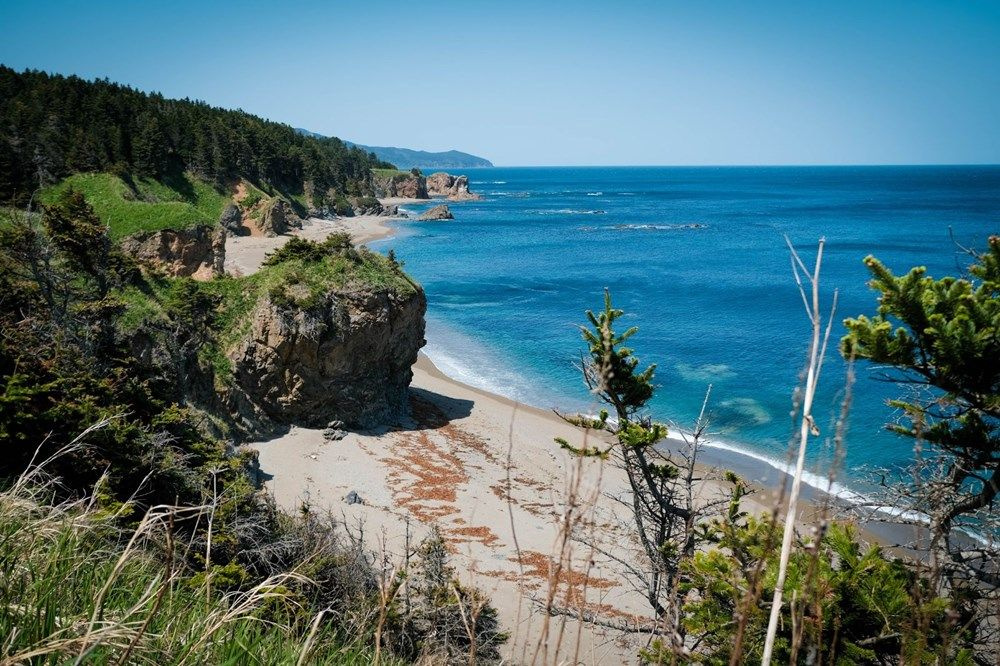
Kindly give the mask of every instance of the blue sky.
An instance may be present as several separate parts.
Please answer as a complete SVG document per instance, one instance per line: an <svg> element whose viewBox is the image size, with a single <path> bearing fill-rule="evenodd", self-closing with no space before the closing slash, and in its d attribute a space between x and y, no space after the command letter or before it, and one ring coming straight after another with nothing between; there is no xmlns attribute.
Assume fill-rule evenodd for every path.
<svg viewBox="0 0 1000 666"><path fill-rule="evenodd" d="M483 155L499 165L1000 163L1000 1L854 2L547 2L404 2L196 2L0 1L0 62L8 66L111 79L170 96L196 98L362 143L439 150L454 148Z"/></svg>

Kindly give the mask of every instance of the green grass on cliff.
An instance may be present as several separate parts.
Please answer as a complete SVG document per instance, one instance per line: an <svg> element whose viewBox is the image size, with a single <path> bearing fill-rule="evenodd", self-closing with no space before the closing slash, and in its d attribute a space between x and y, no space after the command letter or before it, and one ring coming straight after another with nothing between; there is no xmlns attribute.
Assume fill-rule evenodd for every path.
<svg viewBox="0 0 1000 666"><path fill-rule="evenodd" d="M399 268L383 255L365 250L351 250L317 260L294 258L266 267L251 275L237 278L222 277L203 284L203 288L218 297L217 317L219 352L227 350L249 331L251 325L250 314L264 298L282 302L289 308L309 309L318 305L326 293L333 289L354 287L371 290L388 289L405 296L413 294L417 287ZM216 369L226 371L229 362L220 359Z"/></svg>
<svg viewBox="0 0 1000 666"><path fill-rule="evenodd" d="M409 177L413 175L410 171L406 171L395 169L376 168L371 170L376 177L383 178L392 179Z"/></svg>
<svg viewBox="0 0 1000 666"><path fill-rule="evenodd" d="M213 367L218 381L227 382L231 373L227 352L250 329L252 313L264 298L279 302L290 309L308 309L318 306L325 294L334 289L353 288L372 290L392 290L405 297L415 293L417 286L397 265L381 254L348 246L337 250L324 249L323 245L295 239L285 247L306 247L306 255L296 256L295 252L286 252L283 259L248 276L238 277L224 276L205 282L196 282L188 278L169 278L153 274L146 276L141 284L127 286L116 295L125 305L125 310L117 322L122 331L134 331L142 326L159 326L177 318L176 305L187 303L199 294L209 297L214 304L210 317L215 335L198 349L202 360Z"/></svg>
<svg viewBox="0 0 1000 666"><path fill-rule="evenodd" d="M116 240L137 232L170 229L180 230L199 225L215 225L230 197L206 183L188 174L159 181L151 179L135 179L131 185L115 175L107 173L78 173L41 192L41 203L53 203L65 189L72 188L82 192L101 220L109 226L111 237Z"/></svg>

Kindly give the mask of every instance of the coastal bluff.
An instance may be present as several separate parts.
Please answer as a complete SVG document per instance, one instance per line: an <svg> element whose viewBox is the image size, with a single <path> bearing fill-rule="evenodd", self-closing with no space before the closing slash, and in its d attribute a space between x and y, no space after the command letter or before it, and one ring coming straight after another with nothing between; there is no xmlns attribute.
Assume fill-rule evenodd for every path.
<svg viewBox="0 0 1000 666"><path fill-rule="evenodd" d="M372 169L375 197L382 198L429 199L426 178L418 172L410 172L391 169Z"/></svg>
<svg viewBox="0 0 1000 666"><path fill-rule="evenodd" d="M445 197L451 201L478 200L483 197L470 191L468 177L464 175L455 176L445 172L436 172L426 178L426 188L429 195L436 197Z"/></svg>
<svg viewBox="0 0 1000 666"><path fill-rule="evenodd" d="M167 229L140 232L127 236L120 241L120 247L123 252L139 262L152 266L168 275L176 277L190 277L201 280L206 280L222 274L225 260L225 232L222 228L200 225L185 229Z"/></svg>
<svg viewBox="0 0 1000 666"><path fill-rule="evenodd" d="M353 427L367 428L396 421L406 410L413 365L424 342L426 299L420 288L405 293L394 289L357 286L326 291L314 297L312 307L287 307L282 297L265 297L249 318L247 332L229 352L235 385L255 413L282 424L320 427L337 420Z"/></svg>
<svg viewBox="0 0 1000 666"><path fill-rule="evenodd" d="M482 197L470 190L468 177L464 175L453 175L446 172L437 172L425 177L419 170L405 171L389 169L373 169L373 187L378 198L394 198L423 200L442 197L452 201L480 200Z"/></svg>

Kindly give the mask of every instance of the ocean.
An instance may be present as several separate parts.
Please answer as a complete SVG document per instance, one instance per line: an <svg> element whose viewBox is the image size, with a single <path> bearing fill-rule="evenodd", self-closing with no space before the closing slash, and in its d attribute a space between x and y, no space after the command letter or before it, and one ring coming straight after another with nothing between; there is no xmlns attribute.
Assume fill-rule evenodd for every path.
<svg viewBox="0 0 1000 666"><path fill-rule="evenodd" d="M656 363L657 393L649 405L652 416L685 430L695 421L709 384L713 385L708 411L715 458L724 464L729 456L784 466L792 432L792 396L806 359L810 328L791 270L786 235L811 267L819 237L827 238L821 277L824 304L840 290L831 345L813 412L823 435L810 446L809 468L815 483L827 475L833 460L830 439L843 397L846 365L835 350L846 317L875 313L877 305L862 258L872 253L898 274L922 264L933 277L961 273L971 261L956 244L983 249L988 235L1000 233L1000 166L888 166L884 167L682 167L496 168L467 170L472 190L485 196L484 200L450 204L455 220L399 223L396 235L371 245L384 252L391 248L428 293L427 355L445 372L458 380L538 407L595 412L600 407L583 385L577 365L585 348L578 331L586 309L601 309L603 288L610 289L615 305L627 311L621 325L640 327L630 345L644 364ZM913 455L913 442L887 432L884 424L900 417L885 402L904 389L879 379L881 371L860 363L853 391L844 461L836 476L848 487L864 493L875 469L904 467ZM429 205L404 206L416 214Z"/></svg>

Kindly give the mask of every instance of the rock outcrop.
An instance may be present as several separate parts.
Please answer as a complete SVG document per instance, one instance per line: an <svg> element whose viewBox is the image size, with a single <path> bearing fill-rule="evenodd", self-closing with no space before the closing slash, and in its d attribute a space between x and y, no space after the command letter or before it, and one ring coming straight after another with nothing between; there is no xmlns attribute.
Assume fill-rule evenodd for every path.
<svg viewBox="0 0 1000 666"><path fill-rule="evenodd" d="M380 202L374 197L357 197L350 200L354 215L374 215L376 216L384 214L384 208Z"/></svg>
<svg viewBox="0 0 1000 666"><path fill-rule="evenodd" d="M170 229L135 233L121 240L120 245L123 252L140 262L148 264L176 277L193 277L197 279L208 279L215 275L222 275L225 258L225 231L220 227L214 228L207 225L202 225L178 231Z"/></svg>
<svg viewBox="0 0 1000 666"><path fill-rule="evenodd" d="M279 423L323 427L335 420L353 427L369 427L394 421L407 409L411 368L424 341L425 294L419 287L406 292L383 287L340 288L310 299L309 307L288 306L288 293L276 300L272 292L257 305L244 338L229 352L235 385L241 394L233 403L252 405L254 410Z"/></svg>
<svg viewBox="0 0 1000 666"><path fill-rule="evenodd" d="M472 200L482 199L480 195L473 193L469 190L468 179L466 175L454 176L445 172L437 172L426 178L426 182L428 194L432 196L443 196L453 201Z"/></svg>
<svg viewBox="0 0 1000 666"><path fill-rule="evenodd" d="M243 225L242 214L238 206L230 202L224 209L220 216L219 223L222 228L230 235L235 236L244 236L250 234L250 230Z"/></svg>
<svg viewBox="0 0 1000 666"><path fill-rule="evenodd" d="M417 217L418 220L422 221L435 220L441 220L454 219L454 217L447 205L436 205Z"/></svg>
<svg viewBox="0 0 1000 666"><path fill-rule="evenodd" d="M261 209L259 221L259 229L265 236L272 237L287 233L290 228L300 226L300 222L288 204L283 199L273 198L266 202Z"/></svg>
<svg viewBox="0 0 1000 666"><path fill-rule="evenodd" d="M429 198L425 176L404 172L400 172L392 174L381 174L376 171L372 181L376 196L380 198L398 198L425 199Z"/></svg>

